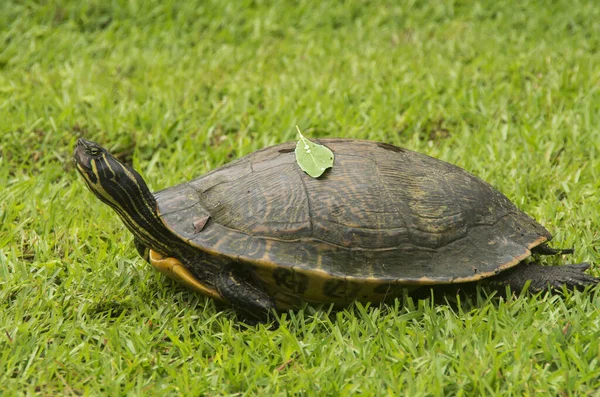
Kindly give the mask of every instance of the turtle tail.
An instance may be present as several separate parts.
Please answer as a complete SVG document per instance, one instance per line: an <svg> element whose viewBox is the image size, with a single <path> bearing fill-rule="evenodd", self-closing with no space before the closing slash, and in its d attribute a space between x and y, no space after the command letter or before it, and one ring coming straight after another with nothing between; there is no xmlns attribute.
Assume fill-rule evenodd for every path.
<svg viewBox="0 0 600 397"><path fill-rule="evenodd" d="M546 244L541 244L531 249L531 250L533 254L546 255L572 254L574 253L574 249L572 248L563 249L559 248L552 248L550 247Z"/></svg>

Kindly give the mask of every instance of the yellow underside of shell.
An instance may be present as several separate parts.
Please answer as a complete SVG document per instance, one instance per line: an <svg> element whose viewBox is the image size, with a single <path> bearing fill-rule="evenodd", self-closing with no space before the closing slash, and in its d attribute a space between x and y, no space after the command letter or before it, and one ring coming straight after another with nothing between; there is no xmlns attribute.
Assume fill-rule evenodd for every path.
<svg viewBox="0 0 600 397"><path fill-rule="evenodd" d="M198 292L205 296L219 301L223 301L223 299L218 292L214 289L205 285L192 275L190 271L177 259L170 257L166 257L150 249L149 256L149 261L156 269L170 278L182 284L193 291Z"/></svg>

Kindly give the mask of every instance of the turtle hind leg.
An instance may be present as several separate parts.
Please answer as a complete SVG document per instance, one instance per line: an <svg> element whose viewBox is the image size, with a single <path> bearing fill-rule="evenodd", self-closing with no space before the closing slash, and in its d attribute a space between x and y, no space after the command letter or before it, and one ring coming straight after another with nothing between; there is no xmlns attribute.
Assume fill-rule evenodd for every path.
<svg viewBox="0 0 600 397"><path fill-rule="evenodd" d="M521 291L529 281L529 290L532 292L538 292L547 289L555 291L559 291L564 287L571 290L581 290L588 286L592 286L600 283L600 279L584 273L590 267L589 263L574 264L559 266L544 266L537 263L522 263L518 265L484 281L491 285L496 286L510 286L511 290L516 291Z"/></svg>
<svg viewBox="0 0 600 397"><path fill-rule="evenodd" d="M573 248L564 249L556 248L552 248L547 245L547 244L541 244L531 249L532 253L542 255L550 255L567 254L571 254L575 253Z"/></svg>
<svg viewBox="0 0 600 397"><path fill-rule="evenodd" d="M269 318L269 314L275 307L275 301L261 288L251 272L238 269L231 265L222 269L217 276L215 280L216 287L220 295L237 309L241 309L244 313L261 322L266 322Z"/></svg>

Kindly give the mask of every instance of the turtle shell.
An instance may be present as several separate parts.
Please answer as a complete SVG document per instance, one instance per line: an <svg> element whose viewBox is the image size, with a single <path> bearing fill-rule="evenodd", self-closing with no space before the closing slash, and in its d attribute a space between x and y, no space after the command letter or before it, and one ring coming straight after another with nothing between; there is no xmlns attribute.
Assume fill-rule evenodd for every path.
<svg viewBox="0 0 600 397"><path fill-rule="evenodd" d="M325 139L320 141L335 153L335 164L317 180L304 173L296 163L293 142L267 148L241 158L192 181L156 193L159 213L165 225L189 244L206 253L251 268L281 306L295 306L298 300L343 304L353 301L377 301L395 295L399 286L444 284L479 280L516 265L531 254L530 249L550 239L548 231L519 209L493 187L458 167L425 155L383 143L355 140Z"/></svg>

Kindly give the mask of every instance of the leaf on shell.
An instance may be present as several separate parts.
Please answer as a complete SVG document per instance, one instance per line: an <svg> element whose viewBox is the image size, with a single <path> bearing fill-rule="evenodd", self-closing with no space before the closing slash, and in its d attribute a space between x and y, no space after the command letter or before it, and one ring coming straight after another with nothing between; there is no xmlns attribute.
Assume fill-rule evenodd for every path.
<svg viewBox="0 0 600 397"><path fill-rule="evenodd" d="M325 171L325 170L333 166L334 158L333 152L325 146L314 143L304 137L297 126L299 137L295 150L296 160L301 169L313 178L319 178Z"/></svg>

